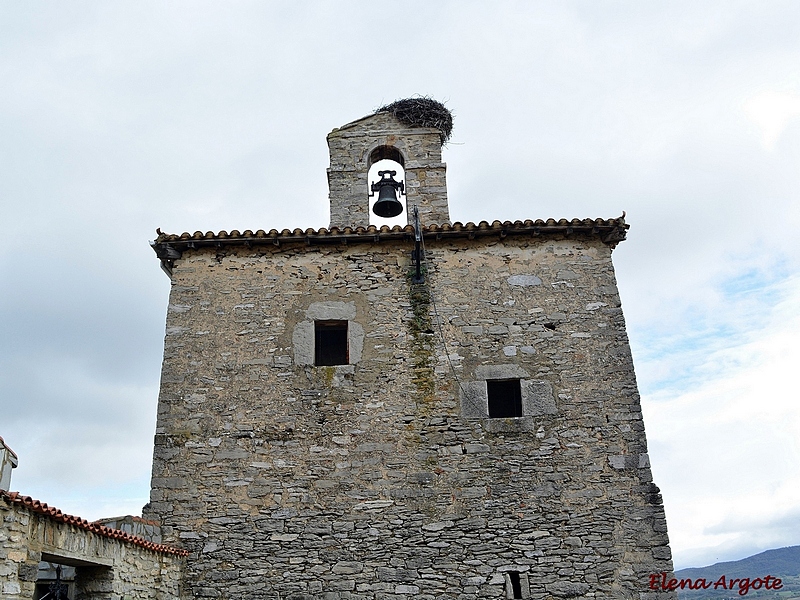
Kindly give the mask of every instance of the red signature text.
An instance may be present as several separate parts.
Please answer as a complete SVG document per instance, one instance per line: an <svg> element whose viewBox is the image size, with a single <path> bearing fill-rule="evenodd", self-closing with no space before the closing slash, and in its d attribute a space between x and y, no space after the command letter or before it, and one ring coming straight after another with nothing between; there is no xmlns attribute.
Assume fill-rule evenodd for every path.
<svg viewBox="0 0 800 600"><path fill-rule="evenodd" d="M654 590L673 591L677 589L688 589L692 590L708 588L730 590L738 589L738 594L744 596L752 589L780 590L783 586L781 579L769 575L752 579L748 578L727 578L724 574L715 581L707 580L703 578L691 579L683 579L669 578L666 572L649 575L649 589Z"/></svg>

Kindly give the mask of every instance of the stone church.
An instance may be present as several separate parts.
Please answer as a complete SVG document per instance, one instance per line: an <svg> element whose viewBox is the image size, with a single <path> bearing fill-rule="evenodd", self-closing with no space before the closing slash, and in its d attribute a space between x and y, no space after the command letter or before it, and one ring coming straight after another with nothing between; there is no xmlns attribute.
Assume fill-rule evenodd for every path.
<svg viewBox="0 0 800 600"><path fill-rule="evenodd" d="M150 499L142 517L160 523L163 542L190 552L183 567L181 598L293 599L674 598L647 590L648 574L673 570L660 492L652 481L638 392L612 261L612 250L626 236L625 218L463 223L450 221L442 148L452 120L444 107L432 100L402 100L329 133L329 228L160 234L153 246L171 280ZM380 225L373 213L406 218L408 225Z"/></svg>

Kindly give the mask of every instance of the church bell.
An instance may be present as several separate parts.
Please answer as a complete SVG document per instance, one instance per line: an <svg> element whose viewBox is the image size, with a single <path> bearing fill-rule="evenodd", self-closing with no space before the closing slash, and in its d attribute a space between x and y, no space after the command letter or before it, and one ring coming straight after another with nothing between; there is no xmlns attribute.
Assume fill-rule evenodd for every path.
<svg viewBox="0 0 800 600"><path fill-rule="evenodd" d="M404 181L397 182L393 179L397 172L393 170L379 171L380 180L371 184L371 191L370 198L376 192L378 192L378 199L371 210L378 216L384 218L390 218L395 217L402 213L403 209L401 202L397 199L398 191L404 194Z"/></svg>

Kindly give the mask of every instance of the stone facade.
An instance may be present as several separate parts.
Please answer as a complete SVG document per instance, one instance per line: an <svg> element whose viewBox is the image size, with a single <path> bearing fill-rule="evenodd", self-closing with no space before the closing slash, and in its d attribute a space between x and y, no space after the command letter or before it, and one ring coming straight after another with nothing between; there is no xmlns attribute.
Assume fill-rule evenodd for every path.
<svg viewBox="0 0 800 600"><path fill-rule="evenodd" d="M350 232L302 231L161 235L154 245L172 277L155 444L151 500L143 516L160 521L164 541L189 549L181 597L352 600L516 598L675 598L674 594L648 591L649 573L672 570L664 511L650 472L638 393L611 258L612 246L624 236L624 220L449 225L445 220L424 229L424 283L413 283L413 230L369 228ZM347 365L315 366L316 323L336 323L347 332ZM497 381L519 389L518 416L490 416ZM395 124L398 147L417 132ZM332 202L332 222L343 221ZM351 223L363 223L360 211Z"/></svg>
<svg viewBox="0 0 800 600"><path fill-rule="evenodd" d="M180 575L183 558L172 552L143 547L142 540L133 541L123 533L103 529L104 534L88 530L85 521L83 526L63 522L64 516L59 512L56 520L48 513L54 510L26 498L23 504L16 496L12 501L7 493L0 496L0 593L5 600L29 600L33 598L40 562L47 561L75 567L75 580L76 598L80 600L172 600L180 597Z"/></svg>

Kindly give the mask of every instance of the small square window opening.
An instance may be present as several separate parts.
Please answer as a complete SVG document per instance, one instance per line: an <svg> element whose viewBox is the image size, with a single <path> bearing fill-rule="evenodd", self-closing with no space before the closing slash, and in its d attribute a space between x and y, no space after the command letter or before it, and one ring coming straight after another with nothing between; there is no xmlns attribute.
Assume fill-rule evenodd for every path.
<svg viewBox="0 0 800 600"><path fill-rule="evenodd" d="M327 366L344 365L349 364L348 341L348 321L315 321L315 366Z"/></svg>
<svg viewBox="0 0 800 600"><path fill-rule="evenodd" d="M521 386L519 378L509 380L487 380L488 405L489 415L490 418L505 418L522 417L522 407Z"/></svg>

